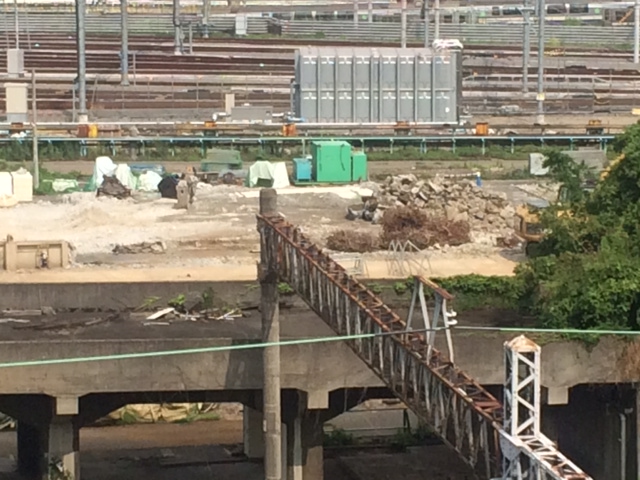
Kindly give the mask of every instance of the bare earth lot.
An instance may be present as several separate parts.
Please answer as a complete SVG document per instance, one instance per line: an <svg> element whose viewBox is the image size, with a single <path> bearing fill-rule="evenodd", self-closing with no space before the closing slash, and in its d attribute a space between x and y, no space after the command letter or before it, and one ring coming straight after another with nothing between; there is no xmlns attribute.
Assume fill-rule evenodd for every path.
<svg viewBox="0 0 640 480"><path fill-rule="evenodd" d="M73 267L64 271L49 271L0 273L0 282L137 281L220 280L254 280L259 247L255 216L258 210L258 190L240 187L199 185L194 207L187 211L173 209L175 201L160 198L158 194L135 194L133 198L125 200L97 198L91 192L48 197L37 197L33 203L0 210L0 239L10 234L17 240L68 240L74 248ZM361 221L351 222L344 219L346 208L360 201L358 186L297 188L298 193L279 195L280 212L291 222L298 225L317 243L324 247L328 235L337 229L353 229L378 235L381 227ZM509 275L522 256L518 251L498 249L476 234L475 242L454 248L446 246L424 252L420 259L426 270L421 273L436 277L470 273L493 275ZM464 167L463 171L469 172L469 165L462 161L422 162L399 161L370 162L370 173L377 178L397 174L412 173L422 177L441 173L450 174ZM522 185L529 181L484 181L483 191L502 194L514 206L523 202L531 194L523 191ZM388 251L364 255L367 276L371 278L406 276L390 270ZM113 254L114 246L163 241L166 248L162 253ZM93 161L67 161L46 163L47 169L60 172L79 171L86 175L92 173ZM493 160L478 160L487 164L507 169L524 166L524 162L497 162ZM179 162L166 162L168 171L183 171L186 164Z"/></svg>
<svg viewBox="0 0 640 480"><path fill-rule="evenodd" d="M13 208L0 210L0 239L10 234L17 240L67 240L73 245L75 252L73 268L65 271L23 272L0 275L0 281L25 281L158 280L203 280L224 278L242 280L255 278L255 263L258 258L258 236L255 217L258 210L258 190L236 187L203 185L198 191L196 202L190 211L173 209L174 201L160 198L158 194L137 194L133 199L121 200L95 197L94 193L78 193L36 200L30 204L21 204ZM378 235L381 227L360 221L352 223L344 219L346 207L358 201L357 187L306 187L302 193L279 195L279 208L289 221L298 225L316 242L324 246L326 237L336 229L353 228ZM472 243L455 248L445 248L427 252L431 276L443 276L465 273L510 274L518 258L514 252L506 253L489 245ZM392 276L385 252L365 255L368 275L374 279ZM114 246L160 241L166 245L165 253L113 254ZM510 185L497 183L484 188L498 190L513 190ZM519 191L514 190L511 195L515 202ZM124 268L138 271L119 273Z"/></svg>

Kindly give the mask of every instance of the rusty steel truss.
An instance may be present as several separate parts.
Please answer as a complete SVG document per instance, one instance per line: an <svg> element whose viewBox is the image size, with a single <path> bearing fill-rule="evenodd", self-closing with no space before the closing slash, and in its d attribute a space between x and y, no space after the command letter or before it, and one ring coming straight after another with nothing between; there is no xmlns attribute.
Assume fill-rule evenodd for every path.
<svg viewBox="0 0 640 480"><path fill-rule="evenodd" d="M567 479L589 479L587 475L572 476L563 470L552 470L548 476L546 466L563 465L566 460L555 448L544 447L545 459L535 452L538 447L515 438L503 429L503 411L501 403L472 378L457 367L434 347L427 334L432 332L414 331L374 294L304 236L299 229L282 218L258 216L258 228L261 239L261 248L269 261L276 262L279 278L290 285L305 302L339 335L372 335L346 341L353 350L417 416L430 425L443 441L457 452L462 460L472 468L480 478ZM535 468L520 469L524 472L537 471L541 476L503 477L503 452L516 461L533 463ZM430 288L432 294L444 301L451 296L436 285L422 279L419 283Z"/></svg>

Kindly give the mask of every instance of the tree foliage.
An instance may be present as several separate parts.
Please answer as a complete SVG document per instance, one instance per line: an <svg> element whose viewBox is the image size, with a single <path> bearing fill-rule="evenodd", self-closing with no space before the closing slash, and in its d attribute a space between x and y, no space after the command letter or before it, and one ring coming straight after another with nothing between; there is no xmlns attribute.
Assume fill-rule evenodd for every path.
<svg viewBox="0 0 640 480"><path fill-rule="evenodd" d="M607 175L591 192L583 188L587 172L561 153L549 154L547 163L551 173L567 190L566 202L551 207L541 215L541 219L546 235L538 250L538 256L519 268L517 274L528 302L545 326L559 328L602 329L640 329L640 126L634 124L616 139L613 146L618 154L624 154L624 159L611 167Z"/></svg>

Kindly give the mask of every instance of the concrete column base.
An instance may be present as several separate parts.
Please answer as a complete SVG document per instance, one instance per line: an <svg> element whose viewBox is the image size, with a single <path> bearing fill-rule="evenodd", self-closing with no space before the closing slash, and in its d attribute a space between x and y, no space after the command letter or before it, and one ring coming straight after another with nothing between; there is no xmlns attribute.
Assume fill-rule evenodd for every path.
<svg viewBox="0 0 640 480"><path fill-rule="evenodd" d="M316 411L307 411L303 414L299 415L287 424L286 434L287 442L287 463L286 476L287 480L323 480L324 476L323 463L323 423Z"/></svg>
<svg viewBox="0 0 640 480"><path fill-rule="evenodd" d="M42 475L46 438L46 432L43 428L19 421L17 427L17 467L20 474L28 478L33 478Z"/></svg>
<svg viewBox="0 0 640 480"><path fill-rule="evenodd" d="M70 480L80 480L79 445L79 428L74 424L72 416L58 416L54 418L49 426L47 465L46 479L50 478L49 472L57 472Z"/></svg>
<svg viewBox="0 0 640 480"><path fill-rule="evenodd" d="M264 448L263 416L262 413L245 405L243 408L243 442L244 454L251 459L260 459L264 458Z"/></svg>

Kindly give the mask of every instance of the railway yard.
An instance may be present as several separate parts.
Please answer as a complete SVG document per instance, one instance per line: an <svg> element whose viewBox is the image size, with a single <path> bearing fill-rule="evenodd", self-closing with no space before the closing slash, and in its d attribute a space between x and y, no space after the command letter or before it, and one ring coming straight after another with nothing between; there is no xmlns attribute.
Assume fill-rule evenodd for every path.
<svg viewBox="0 0 640 480"><path fill-rule="evenodd" d="M77 355L105 355L76 375L58 358L33 370L44 386L29 386L23 398L40 413L55 404L54 413L18 419L20 392L9 392L10 417L0 419L0 479L31 480L49 468L49 480L77 480L81 466L88 480L181 479L357 480L507 478L503 448L526 449L503 432L502 385L496 398L426 343L438 329L403 333L399 341L426 370L392 366L391 396L400 391L396 382L417 381L439 361L435 378L398 397L421 418L436 418L434 429L412 433L409 416L390 413L398 404L370 394L386 388L385 344L370 344L376 387L361 373L318 392L283 385L281 397L297 407L276 440L265 389L257 389L231 331L239 330L239 343L262 339L265 352L280 340L267 331L240 331L246 316L268 317L264 305L230 308L227 299L215 318L184 306L194 299L181 294L151 312L160 297L135 299L110 297L108 283L138 293L133 284L220 285L256 290L256 264L265 263L267 242L280 261L278 283L263 279L287 301L308 282L310 307L281 301L284 319L313 323L317 315L344 316L347 332L362 335L361 318L385 318L381 338L397 338L395 314L364 298L378 281L405 292L409 276L443 279L463 275L513 277L515 268L530 257L519 207L526 203L554 204L562 193L536 163L551 146L602 169L615 158L608 146L640 116L640 33L634 33L633 3L544 3L548 29L539 54L536 37L544 29L534 20L526 30L520 1L442 2L437 23L429 2L431 24L421 21L421 2L359 1L337 1L321 6L305 0L190 1L130 2L124 21L119 1L83 2L77 28L73 1L28 0L0 8L0 79L6 88L0 103L0 249L0 288L75 288L100 283L97 296L121 307L78 307L92 295L74 297L72 306L13 307L0 312L0 344L29 342L42 349L38 359L85 340ZM233 414L198 423L189 415L173 425L127 425L138 422L122 417L118 427L99 428L94 424L117 405L211 398L234 403ZM155 347L176 353L174 342L194 342L194 350L210 346L197 329L170 337L175 322L229 339L228 370L213 390L202 379L202 363L163 379L163 361L145 363ZM551 459L543 480L594 479L565 458L555 437L542 454L527 450L524 466ZM381 406L381 412L329 432L320 420L338 402ZM436 318L442 313L448 335L456 312L447 311L448 292L426 281ZM512 326L484 305L477 313L477 326ZM263 187L276 189L278 218L260 215L267 202ZM276 462L266 454L264 439L271 454L281 447L283 474L267 474ZM455 417L421 406L430 395ZM315 376L297 365L283 382ZM218 367L220 351L193 351ZM353 294L348 274L359 277L368 287ZM281 272L300 269L311 264L295 282ZM17 354L17 368L32 367L27 354ZM352 438L374 430L372 444ZM325 291L314 282L325 275L332 283ZM589 462L586 448L571 459ZM636 465L619 466L622 479ZM241 366L231 373L232 360L242 357ZM63 329L55 327L62 316L70 315ZM51 388L58 374L66 386ZM348 345L371 341L365 334ZM89 452L78 461L79 444ZM127 371L130 354L138 367ZM343 291L356 300L341 302ZM15 361L7 352L0 363ZM261 447L254 445L256 424ZM34 303L31 292L19 298Z"/></svg>
<svg viewBox="0 0 640 480"><path fill-rule="evenodd" d="M234 92L237 104L268 105L280 112L290 111L290 80L294 74L294 50L299 45L340 46L347 43L338 41L305 40L302 44L296 39L196 39L189 54L174 56L172 42L148 36L134 36L129 43L131 81L128 87L120 87L120 65L119 38L102 35L87 37L87 105L95 120L110 120L123 115L139 119L151 114L158 119L207 120L213 112L224 111L224 93ZM551 49L545 62L546 110L549 114L628 114L638 101L635 93L640 83L640 74L630 63L632 53L615 50L568 47L560 49ZM464 49L462 68L462 107L469 115L500 115L508 104L519 113L536 110L535 81L537 72L535 51L531 55L528 92L522 96L522 53L520 48L491 45L470 45ZM52 121L70 120L73 107L72 83L76 66L75 41L67 36L30 34L30 49L25 50L24 63L26 72L35 71L38 78L38 105L43 118ZM349 43L353 47L371 47L371 42ZM177 113L180 109L197 113L189 118ZM0 69L6 69L6 56L0 59ZM379 47L392 46L383 42Z"/></svg>

